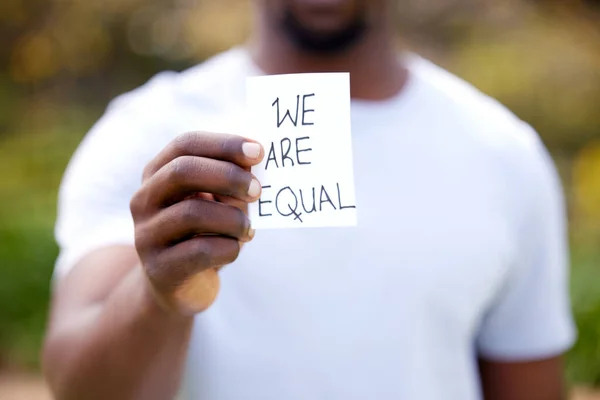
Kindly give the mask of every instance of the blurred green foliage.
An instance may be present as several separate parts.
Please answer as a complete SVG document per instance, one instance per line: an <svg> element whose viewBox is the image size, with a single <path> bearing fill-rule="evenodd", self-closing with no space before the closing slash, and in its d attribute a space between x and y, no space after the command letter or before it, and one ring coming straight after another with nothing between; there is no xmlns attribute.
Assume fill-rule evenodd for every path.
<svg viewBox="0 0 600 400"><path fill-rule="evenodd" d="M57 249L53 236L57 190L64 168L87 126L81 125L76 128L64 126L72 130L68 133L57 127L41 132L0 137L0 173L2 185L0 185L0 363L33 367L38 364L38 351L45 323L53 263L57 255Z"/></svg>
<svg viewBox="0 0 600 400"><path fill-rule="evenodd" d="M571 286L572 298L579 335L577 343L568 355L567 362L569 379L574 382L581 382L600 387L600 348L599 344L600 332L600 272L598 267L600 263L600 252L596 249L575 248L573 252L573 272Z"/></svg>
<svg viewBox="0 0 600 400"><path fill-rule="evenodd" d="M243 40L249 29L248 0L200 0L189 2L170 0L113 0L97 1L1 0L0 5L0 203L0 366L36 367L47 310L53 264L58 252L53 237L58 183L72 153L110 98L140 84L161 69L182 69ZM600 237L600 15L591 1L463 0L401 0L397 16L399 31L417 50L497 98L537 129L557 160L569 202L571 225L573 270L572 297L580 338L567 360L570 380L600 385L600 250L595 245Z"/></svg>

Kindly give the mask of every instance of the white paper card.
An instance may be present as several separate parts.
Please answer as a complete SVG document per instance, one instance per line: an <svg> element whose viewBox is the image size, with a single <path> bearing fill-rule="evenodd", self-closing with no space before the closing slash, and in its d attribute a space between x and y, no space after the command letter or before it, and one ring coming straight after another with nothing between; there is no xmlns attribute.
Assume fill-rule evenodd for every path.
<svg viewBox="0 0 600 400"><path fill-rule="evenodd" d="M251 169L263 187L260 200L250 204L249 215L254 229L277 228L325 227L355 226L357 222L352 154L350 108L350 82L348 73L318 73L263 76L247 78L247 100L250 124L246 135L264 145L265 153L264 161Z"/></svg>

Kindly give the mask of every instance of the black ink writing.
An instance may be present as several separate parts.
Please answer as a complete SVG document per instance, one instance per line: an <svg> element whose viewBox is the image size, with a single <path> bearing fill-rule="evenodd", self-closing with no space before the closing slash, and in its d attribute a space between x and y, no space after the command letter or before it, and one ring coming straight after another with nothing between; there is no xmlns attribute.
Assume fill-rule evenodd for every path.
<svg viewBox="0 0 600 400"><path fill-rule="evenodd" d="M300 149L299 142L303 140L307 140L311 138L307 136L304 137L296 138L295 143L296 141L296 155L297 163L300 165L308 165L312 163L309 161L304 161L304 162L300 160L300 154L298 153L312 151L312 148L306 148Z"/></svg>
<svg viewBox="0 0 600 400"><path fill-rule="evenodd" d="M276 209L279 214L285 217L295 214L298 206L298 200L293 190L288 186L280 189L276 196L275 203ZM287 207L283 207L283 209L289 208L291 213L285 214L281 211L280 204L280 199L286 199L282 194L284 191L288 191L291 196L292 197L288 196L287 201ZM294 200L294 206L292 207L289 201L293 196Z"/></svg>
<svg viewBox="0 0 600 400"><path fill-rule="evenodd" d="M266 193L265 192L265 189L267 189L271 188L270 184L269 186L262 186L262 191L261 197L258 202L259 214L260 217L268 216L272 216L272 214L271 213L265 214L262 213L262 205L272 203L272 201L263 201L262 198L262 194Z"/></svg>
<svg viewBox="0 0 600 400"><path fill-rule="evenodd" d="M298 126L298 121L300 109L300 95L296 95L296 104L294 116L292 116L292 112L289 108L285 110L282 118L281 113L280 98L278 96L272 104L272 107L276 107L277 117L276 121L277 123L277 128L281 127L287 118L294 126ZM302 95L302 119L301 124L305 126L309 126L314 125L314 122L310 122L306 121L306 114L315 112L315 109L307 109L307 99L316 95L312 93Z"/></svg>
<svg viewBox="0 0 600 400"><path fill-rule="evenodd" d="M304 158L309 156L306 154L302 155L303 159L300 158L301 153L308 153L312 151L312 148L308 147L300 147L306 144L300 143L303 141L310 140L309 136L297 138L293 143L289 138L285 137L280 140L278 146L275 141L270 143L267 159L265 163L265 170L274 165L277 168L283 168L287 166L292 167L296 165L307 165L312 164L310 160Z"/></svg>
<svg viewBox="0 0 600 400"><path fill-rule="evenodd" d="M355 205L351 205L347 206L342 205L341 194L339 183L336 183L338 199L338 203L340 210L353 208L357 208L356 207Z"/></svg>
<svg viewBox="0 0 600 400"><path fill-rule="evenodd" d="M290 205L288 205L288 207L295 217L294 220L299 220L302 224L303 220L301 218L302 213L298 213L294 210L292 209Z"/></svg>
<svg viewBox="0 0 600 400"><path fill-rule="evenodd" d="M316 211L315 189L313 186L312 191L312 209L308 210L305 205L304 200L304 196L301 188L299 191L302 205L302 206L305 212L309 214Z"/></svg>
<svg viewBox="0 0 600 400"><path fill-rule="evenodd" d="M323 203L327 203L331 204L331 205L335 211L337 209L331 200L324 186L321 186L320 197L320 201L319 210L322 211L323 207Z"/></svg>
<svg viewBox="0 0 600 400"><path fill-rule="evenodd" d="M276 105L277 113L277 128L280 128L285 121L286 117L289 117L290 120L294 126L297 126L298 115L299 109L299 101L300 97L299 94L296 98L296 109L295 118L291 116L290 109L287 109L282 119L280 117L280 100L278 96L271 106L275 107Z"/></svg>
<svg viewBox="0 0 600 400"><path fill-rule="evenodd" d="M274 147L274 143L272 141L270 148L267 160L265 166L265 170L267 170L270 162L272 161L274 162L276 167L279 168L279 166L277 162L277 158L276 156Z"/></svg>
<svg viewBox="0 0 600 400"><path fill-rule="evenodd" d="M287 159L291 161L291 166L294 166L294 160L287 155L289 154L291 147L291 142L289 138L283 138L280 143L281 147L282 161L282 167L285 167L285 160ZM284 151L284 143L286 143L286 148Z"/></svg>
<svg viewBox="0 0 600 400"><path fill-rule="evenodd" d="M336 182L335 187L323 185L315 186L308 189L304 188L293 189L292 187L286 186L280 189L275 196L264 190L272 186L263 186L263 191L259 203L259 217L270 217L274 214L264 212L262 208L263 204L275 203L275 209L277 214L283 217L289 217L302 224L303 220L302 218L303 212L309 214L323 212L341 212L346 209L353 209L357 207L348 203L344 203L342 199L344 194L341 189L340 184ZM319 192L319 205L317 208L317 189ZM335 189L337 196L331 196ZM337 204L333 201L337 198ZM301 206L302 211L298 210Z"/></svg>
<svg viewBox="0 0 600 400"><path fill-rule="evenodd" d="M307 113L310 113L316 111L313 109L307 109L306 106L306 99L310 97L314 97L315 95L313 92L312 94L308 94L303 96L303 101L302 105L303 109L302 118L302 125L306 125L310 126L315 124L312 122L306 122L305 119Z"/></svg>

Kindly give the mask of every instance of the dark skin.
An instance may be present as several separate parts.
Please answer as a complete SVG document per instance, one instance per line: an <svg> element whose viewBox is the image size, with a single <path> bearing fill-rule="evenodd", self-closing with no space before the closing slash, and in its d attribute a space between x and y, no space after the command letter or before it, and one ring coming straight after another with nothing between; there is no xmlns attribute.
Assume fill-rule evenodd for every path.
<svg viewBox="0 0 600 400"><path fill-rule="evenodd" d="M259 191L253 191L251 166L258 164L264 155L264 150L249 140L235 136L202 132L182 135L165 148L145 169L142 186L131 200L131 211L135 225L136 247L118 246L101 249L85 256L57 286L52 301L52 310L43 353L44 372L58 400L131 399L162 400L174 397L181 382L194 316L210 307L219 290L218 270L236 259L243 244L252 240L254 233L246 216L247 204L260 196ZM380 0L256 0L256 28L250 47L255 62L267 73L350 71L352 78L351 92L354 98L377 100L388 98L401 91L408 75L398 60L390 17L391 1ZM518 362L480 360L481 382L486 400L562 400L564 392L561 358Z"/></svg>

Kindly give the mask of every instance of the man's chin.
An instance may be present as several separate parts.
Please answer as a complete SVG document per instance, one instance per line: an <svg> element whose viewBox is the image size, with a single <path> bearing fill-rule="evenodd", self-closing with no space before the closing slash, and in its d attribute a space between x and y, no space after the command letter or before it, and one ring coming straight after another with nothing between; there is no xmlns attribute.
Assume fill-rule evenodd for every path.
<svg viewBox="0 0 600 400"><path fill-rule="evenodd" d="M283 26L284 30L293 43L303 51L317 53L340 53L348 50L360 42L366 32L366 23L362 19L358 19L343 27L335 26L326 23L326 21L316 21L310 26L300 23L292 14L287 14Z"/></svg>

